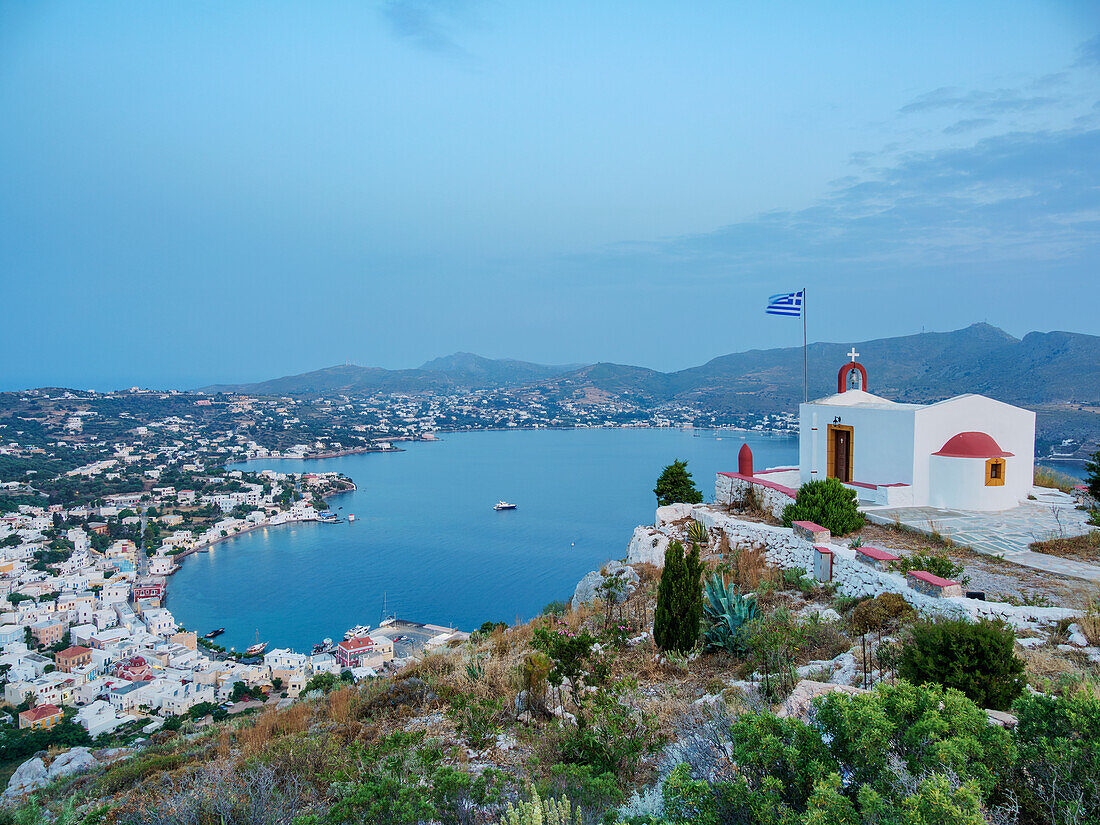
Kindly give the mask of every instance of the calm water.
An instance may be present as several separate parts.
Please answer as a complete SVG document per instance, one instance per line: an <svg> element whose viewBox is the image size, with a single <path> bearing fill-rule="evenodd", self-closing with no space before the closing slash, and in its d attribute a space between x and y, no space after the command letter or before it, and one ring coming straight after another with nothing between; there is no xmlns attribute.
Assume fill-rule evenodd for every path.
<svg viewBox="0 0 1100 825"><path fill-rule="evenodd" d="M758 468L793 465L797 460L797 438L752 434L694 435L683 430L598 430L487 432L446 435L437 443L411 443L405 452L356 455L324 460L248 462L247 470L271 468L283 472L340 471L354 479L359 490L330 499L330 507L357 516L355 523L287 525L260 530L215 545L209 553L191 555L169 581L167 605L182 624L201 633L224 625L228 631L217 642L240 649L259 638L304 651L325 637L338 638L354 624L378 625L385 593L390 610L409 619L473 629L486 620L530 619L550 601L570 598L578 579L610 558L622 558L634 526L652 521L655 504L652 488L661 469L675 458L685 459L706 499L712 499L715 471L736 469L738 449L748 439ZM499 498L518 504L516 511L496 512L491 508Z"/></svg>

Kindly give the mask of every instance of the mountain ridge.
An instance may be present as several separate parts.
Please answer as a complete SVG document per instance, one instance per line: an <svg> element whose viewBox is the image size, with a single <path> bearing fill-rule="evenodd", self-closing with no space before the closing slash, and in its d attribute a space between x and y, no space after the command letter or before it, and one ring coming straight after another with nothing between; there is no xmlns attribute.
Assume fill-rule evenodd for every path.
<svg viewBox="0 0 1100 825"><path fill-rule="evenodd" d="M793 408L803 397L801 347L747 350L718 356L698 366L667 373L639 366L602 362L585 365L544 365L512 359L490 359L463 351L427 361L418 368L399 370L343 365L252 383L211 385L201 391L277 395L301 395L448 392L530 386L574 397L595 393L597 397L613 396L642 406L675 402L694 403L718 410L767 412ZM895 400L929 402L965 392L977 392L1022 405L1092 403L1100 401L1100 336L1062 331L1031 332L1019 339L994 326L978 322L959 330L874 339L853 344L869 374L868 390ZM835 392L835 372L846 360L851 343L816 342L808 345L810 398Z"/></svg>

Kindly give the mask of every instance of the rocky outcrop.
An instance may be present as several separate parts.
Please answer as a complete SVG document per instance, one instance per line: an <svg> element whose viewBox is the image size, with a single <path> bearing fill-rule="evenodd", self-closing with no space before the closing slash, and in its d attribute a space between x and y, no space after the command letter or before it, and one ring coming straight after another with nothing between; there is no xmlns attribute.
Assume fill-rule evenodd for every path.
<svg viewBox="0 0 1100 825"><path fill-rule="evenodd" d="M76 747L65 753L58 756L50 765L48 771L48 777L50 781L67 776L89 769L98 763L87 747Z"/></svg>
<svg viewBox="0 0 1100 825"><path fill-rule="evenodd" d="M670 542L670 537L656 528L644 526L640 526L635 529L628 546L626 561L629 564L650 563L658 567L663 567L665 554Z"/></svg>
<svg viewBox="0 0 1100 825"><path fill-rule="evenodd" d="M36 757L21 764L14 772L3 795L8 798L31 792L45 786L49 780L48 771L42 758Z"/></svg>
<svg viewBox="0 0 1100 825"><path fill-rule="evenodd" d="M622 580L623 584L614 595L613 602L617 604L625 601L635 590L639 581L639 577L636 571L628 564L616 561L610 562L600 570L589 573L578 583L570 605L575 608L582 604L605 599L607 594L600 592L600 588L606 580L619 576Z"/></svg>

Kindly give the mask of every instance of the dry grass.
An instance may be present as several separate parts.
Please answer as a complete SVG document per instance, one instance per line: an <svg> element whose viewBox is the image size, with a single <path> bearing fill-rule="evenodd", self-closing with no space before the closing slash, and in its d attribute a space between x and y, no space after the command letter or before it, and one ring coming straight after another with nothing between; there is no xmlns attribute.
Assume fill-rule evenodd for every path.
<svg viewBox="0 0 1100 825"><path fill-rule="evenodd" d="M1041 553L1080 560L1094 563L1100 559L1100 530L1095 530L1083 535L1034 542L1030 545L1030 549Z"/></svg>
<svg viewBox="0 0 1100 825"><path fill-rule="evenodd" d="M1065 474L1049 468L1039 466L1035 466L1034 471L1034 485L1036 486L1057 489L1067 493L1071 492L1075 484L1078 483L1074 478Z"/></svg>
<svg viewBox="0 0 1100 825"><path fill-rule="evenodd" d="M1044 680L1056 681L1060 677L1068 675L1081 675L1081 670L1067 658L1061 655L1054 649L1047 647L1021 648L1021 655L1025 663L1025 668L1030 683L1035 684Z"/></svg>
<svg viewBox="0 0 1100 825"><path fill-rule="evenodd" d="M237 734L237 742L245 756L255 755L263 751L272 739L288 734L302 732L308 729L312 716L310 706L304 703L296 703L281 711L272 707L267 709L255 719L252 725L240 729ZM353 701L343 696L336 700L345 721ZM347 688L330 695L330 711L333 707L331 697L336 697L340 694L355 693L354 689Z"/></svg>
<svg viewBox="0 0 1100 825"><path fill-rule="evenodd" d="M359 692L355 687L349 686L330 692L326 698L327 712L330 719L338 725L345 725L356 718L361 702L361 697Z"/></svg>

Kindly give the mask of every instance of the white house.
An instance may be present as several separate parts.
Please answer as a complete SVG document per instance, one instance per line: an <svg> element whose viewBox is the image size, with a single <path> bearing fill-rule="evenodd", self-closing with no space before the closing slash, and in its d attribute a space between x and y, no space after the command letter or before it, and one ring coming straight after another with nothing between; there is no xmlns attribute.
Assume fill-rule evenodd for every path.
<svg viewBox="0 0 1100 825"><path fill-rule="evenodd" d="M867 372L853 357L853 361L840 369L836 394L800 405L799 483L833 477L856 489L862 501L891 506L925 506L976 511L1008 510L1027 498L1033 483L1035 413L976 394L961 395L929 405L894 402L867 392ZM850 387L851 377L859 377L859 387Z"/></svg>
<svg viewBox="0 0 1100 825"><path fill-rule="evenodd" d="M121 716L116 715L115 711L108 702L97 699L77 711L76 722L86 729L93 738L103 733L109 732L135 718L128 715Z"/></svg>

